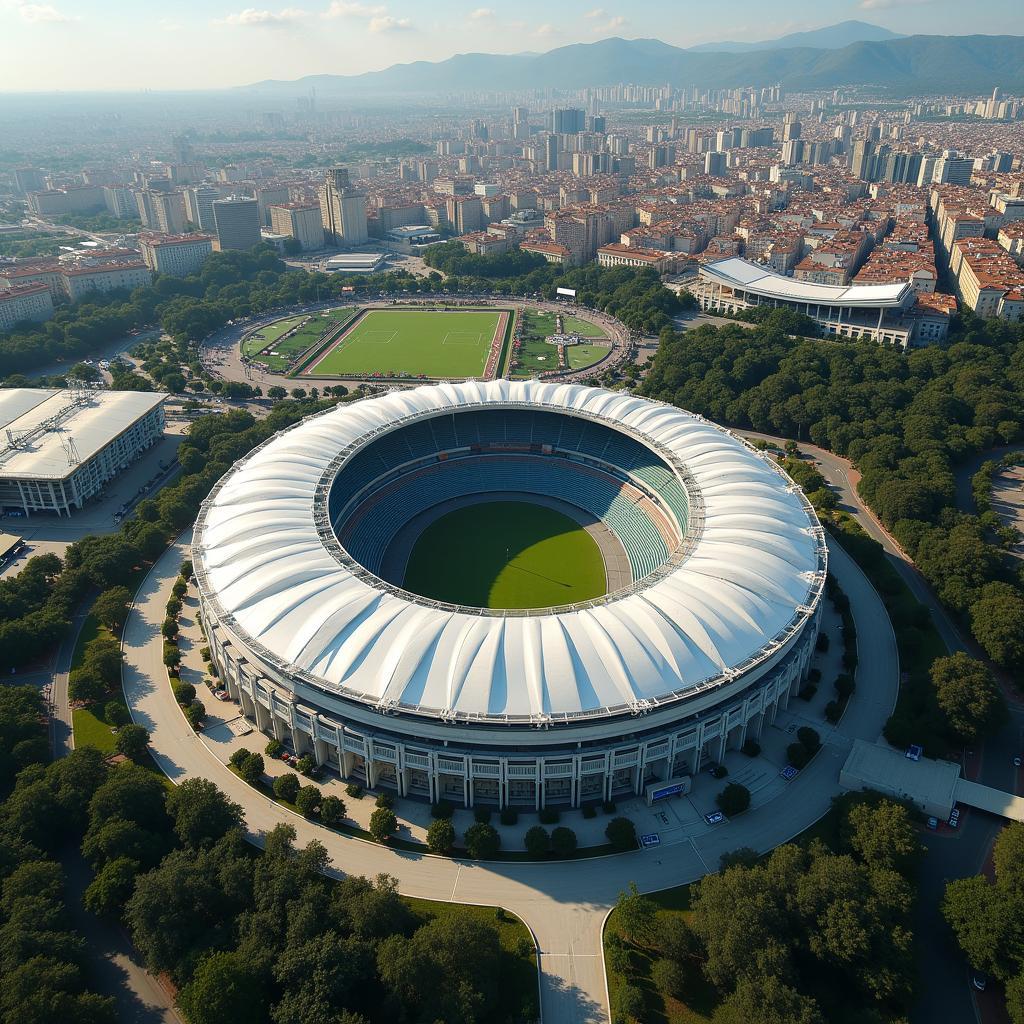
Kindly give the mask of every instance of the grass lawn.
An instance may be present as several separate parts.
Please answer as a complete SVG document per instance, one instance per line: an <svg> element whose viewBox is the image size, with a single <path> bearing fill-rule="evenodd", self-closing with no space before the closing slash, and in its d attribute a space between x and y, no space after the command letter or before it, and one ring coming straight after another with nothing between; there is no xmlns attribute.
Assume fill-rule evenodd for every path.
<svg viewBox="0 0 1024 1024"><path fill-rule="evenodd" d="M555 510L522 502L489 502L455 510L429 526L418 539L410 557L404 583L406 589L434 599L488 608L540 608L586 600L603 595L607 591L603 560L595 540L573 520Z"/></svg>
<svg viewBox="0 0 1024 1024"><path fill-rule="evenodd" d="M521 346L517 354L518 364L512 371L513 378L528 378L540 373L558 369L558 355L556 347L543 340L556 332L556 319L554 314L529 311L523 314L524 318ZM608 348L600 345L584 344L567 348L567 357L570 369L581 369L593 364L608 354ZM576 332L586 337L605 338L605 333L600 327L578 318L566 315L563 319L563 326L568 333Z"/></svg>
<svg viewBox="0 0 1024 1024"><path fill-rule="evenodd" d="M353 329L335 346L303 372L304 377L356 376L477 377L482 375L502 311L389 310L375 309L367 312Z"/></svg>
<svg viewBox="0 0 1024 1024"><path fill-rule="evenodd" d="M266 364L272 372L286 371L296 357L316 343L326 329L340 327L355 315L356 309L343 308L284 318L258 330L244 342L242 348L243 354ZM307 321L296 333L278 343L278 339L304 321Z"/></svg>
<svg viewBox="0 0 1024 1024"><path fill-rule="evenodd" d="M124 704L123 691L118 687L110 693L104 702L72 709L72 721L74 737L76 747L88 745L93 746L107 754L114 752L114 735L104 719L104 706L107 701L115 701ZM113 639L113 635L107 627L100 623L91 613L86 619L80 632L72 658L71 669L76 669L81 665L86 645L94 639L101 636Z"/></svg>

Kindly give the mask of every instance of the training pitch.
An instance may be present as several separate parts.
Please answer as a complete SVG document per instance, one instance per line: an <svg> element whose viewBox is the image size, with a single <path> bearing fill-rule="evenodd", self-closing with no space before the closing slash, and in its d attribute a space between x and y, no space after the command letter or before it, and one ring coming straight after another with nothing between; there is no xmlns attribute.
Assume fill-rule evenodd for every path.
<svg viewBox="0 0 1024 1024"><path fill-rule="evenodd" d="M543 608L592 599L606 594L606 579L602 555L596 542L577 522L552 509L523 502L505 501L476 504L448 513L426 528L414 545L405 574L404 589L426 597L457 604L504 609Z"/></svg>
<svg viewBox="0 0 1024 1024"><path fill-rule="evenodd" d="M328 349L302 371L303 377L381 377L466 378L495 376L511 311L488 310L368 309L352 321Z"/></svg>

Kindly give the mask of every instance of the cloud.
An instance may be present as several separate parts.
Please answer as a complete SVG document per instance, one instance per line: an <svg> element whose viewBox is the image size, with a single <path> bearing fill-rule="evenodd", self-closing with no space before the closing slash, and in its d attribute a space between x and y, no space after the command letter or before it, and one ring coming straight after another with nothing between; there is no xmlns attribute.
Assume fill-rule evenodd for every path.
<svg viewBox="0 0 1024 1024"><path fill-rule="evenodd" d="M584 14L584 17L588 19L595 19L605 17L606 11L602 8L595 8Z"/></svg>
<svg viewBox="0 0 1024 1024"><path fill-rule="evenodd" d="M483 7L473 10L469 16L471 20L479 21L491 19L495 17L495 11L490 8Z"/></svg>
<svg viewBox="0 0 1024 1024"><path fill-rule="evenodd" d="M286 8L276 12L247 8L240 12L228 15L222 18L213 20L215 24L245 27L282 27L292 24L306 16L306 11L295 8Z"/></svg>
<svg viewBox="0 0 1024 1024"><path fill-rule="evenodd" d="M624 16L613 16L605 23L594 25L592 29L593 33L605 33L614 32L624 27L628 22Z"/></svg>
<svg viewBox="0 0 1024 1024"><path fill-rule="evenodd" d="M549 37L556 34L557 30L554 25L547 23L539 25L534 34L539 37Z"/></svg>
<svg viewBox="0 0 1024 1024"><path fill-rule="evenodd" d="M179 22L171 18L164 17L158 20L158 26L162 31L169 32L175 32L183 30L183 25Z"/></svg>
<svg viewBox="0 0 1024 1024"><path fill-rule="evenodd" d="M18 3L17 10L22 20L27 23L67 23L80 20L80 19L64 14L51 5L47 4Z"/></svg>
<svg viewBox="0 0 1024 1024"><path fill-rule="evenodd" d="M370 18L368 27L370 32L379 34L411 30L413 27L411 20L407 18L398 18L388 15L384 15Z"/></svg>
<svg viewBox="0 0 1024 1024"><path fill-rule="evenodd" d="M876 10L882 10L900 7L915 6L922 6L931 2L931 0L860 0L859 5L860 9L869 11Z"/></svg>
<svg viewBox="0 0 1024 1024"><path fill-rule="evenodd" d="M348 17L369 19L385 15L386 7L382 5L369 5L357 2L347 2L347 0L333 0L329 8L321 15L326 18L333 18Z"/></svg>

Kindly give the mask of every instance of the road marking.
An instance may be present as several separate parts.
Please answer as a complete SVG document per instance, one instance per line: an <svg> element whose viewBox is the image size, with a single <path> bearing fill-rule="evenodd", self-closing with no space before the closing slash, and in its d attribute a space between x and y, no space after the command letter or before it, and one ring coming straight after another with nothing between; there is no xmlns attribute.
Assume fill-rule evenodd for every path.
<svg viewBox="0 0 1024 1024"><path fill-rule="evenodd" d="M456 877L449 900L449 902L455 902L455 894L463 866L461 863L458 866Z"/></svg>

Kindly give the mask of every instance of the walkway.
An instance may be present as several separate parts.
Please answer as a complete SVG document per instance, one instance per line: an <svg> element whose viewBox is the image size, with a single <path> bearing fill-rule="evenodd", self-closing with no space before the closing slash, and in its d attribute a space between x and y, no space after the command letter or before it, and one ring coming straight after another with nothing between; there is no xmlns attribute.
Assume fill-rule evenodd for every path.
<svg viewBox="0 0 1024 1024"><path fill-rule="evenodd" d="M838 547L830 549L831 569L850 600L859 636L871 639L861 645L857 689L845 716L810 766L785 788L784 798L754 809L742 817L673 846L612 857L548 864L467 862L389 849L330 831L289 812L239 780L185 723L173 698L162 662L160 627L170 589L188 549L185 536L163 556L141 586L125 630L123 683L134 719L150 730L152 756L173 781L199 776L210 778L245 809L247 825L255 843L282 819L295 825L300 845L316 837L327 846L337 872L372 876L384 870L395 876L403 893L436 900L502 906L518 915L532 928L540 953L542 1013L548 1024L603 1024L608 1020L601 939L603 922L618 893L633 879L646 892L691 882L717 867L721 855L743 845L766 851L794 837L825 813L839 788L839 770L855 737L876 741L893 706L898 686L898 663L894 636L884 606L859 569Z"/></svg>

